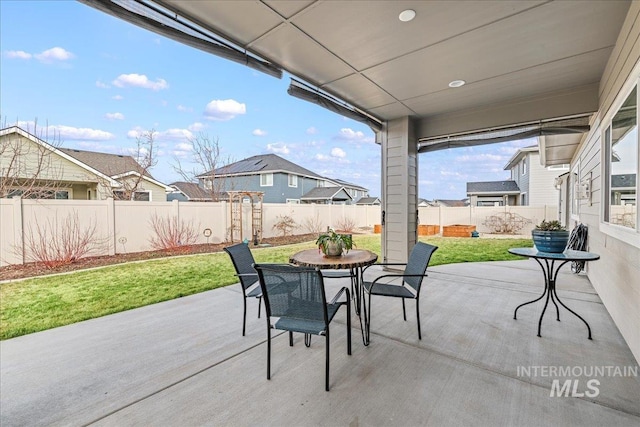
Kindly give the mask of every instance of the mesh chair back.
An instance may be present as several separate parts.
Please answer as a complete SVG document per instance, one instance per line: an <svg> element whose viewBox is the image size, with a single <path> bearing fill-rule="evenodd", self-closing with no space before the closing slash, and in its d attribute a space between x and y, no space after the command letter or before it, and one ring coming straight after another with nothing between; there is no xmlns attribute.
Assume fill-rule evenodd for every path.
<svg viewBox="0 0 640 427"><path fill-rule="evenodd" d="M252 267L255 262L252 254L248 246L248 245L241 243L224 248L224 250L229 254L237 274L239 275L240 282L243 288L247 289L258 281L257 271Z"/></svg>
<svg viewBox="0 0 640 427"><path fill-rule="evenodd" d="M285 320L302 324L308 324L308 322L328 324L325 294L322 275L319 270L280 264L260 264L255 266L260 278L266 310L269 317L278 317L281 321Z"/></svg>
<svg viewBox="0 0 640 427"><path fill-rule="evenodd" d="M426 243L418 242L411 251L408 262L404 270L404 274L411 275L424 275L425 273L431 257L433 253L438 247ZM405 277L403 281L417 292L419 292L423 277Z"/></svg>

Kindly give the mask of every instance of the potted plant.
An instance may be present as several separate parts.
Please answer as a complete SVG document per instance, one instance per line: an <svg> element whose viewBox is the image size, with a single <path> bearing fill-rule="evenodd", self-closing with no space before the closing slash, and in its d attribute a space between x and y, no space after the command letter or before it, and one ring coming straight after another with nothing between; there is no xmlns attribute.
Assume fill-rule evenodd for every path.
<svg viewBox="0 0 640 427"><path fill-rule="evenodd" d="M542 252L559 253L563 252L567 245L569 237L569 232L559 221L555 220L549 221L544 220L532 230L532 238L537 249Z"/></svg>
<svg viewBox="0 0 640 427"><path fill-rule="evenodd" d="M341 256L343 252L346 253L354 246L351 234L338 234L333 229L329 228L326 233L320 234L316 242L320 251L321 250L326 256Z"/></svg>

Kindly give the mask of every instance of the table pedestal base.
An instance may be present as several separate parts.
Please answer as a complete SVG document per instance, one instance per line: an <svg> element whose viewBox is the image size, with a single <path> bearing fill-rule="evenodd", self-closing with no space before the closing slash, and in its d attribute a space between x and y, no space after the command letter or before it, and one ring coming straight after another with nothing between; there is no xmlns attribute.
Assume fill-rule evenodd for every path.
<svg viewBox="0 0 640 427"><path fill-rule="evenodd" d="M556 309L557 321L560 321L559 310L558 303L582 321L588 327L588 338L592 340L591 330L589 324L579 315L565 305L558 296L556 290L556 281L559 269L569 261L564 261L555 268L553 259L550 263L549 260L545 259L545 265L538 259L534 257L535 261L541 266L545 279L545 289L542 295L536 299L522 304L517 307L514 312L514 319L517 319L517 312L520 307L536 302L546 297L545 304L538 323L538 332L537 336L541 338L541 323L550 300L552 301Z"/></svg>

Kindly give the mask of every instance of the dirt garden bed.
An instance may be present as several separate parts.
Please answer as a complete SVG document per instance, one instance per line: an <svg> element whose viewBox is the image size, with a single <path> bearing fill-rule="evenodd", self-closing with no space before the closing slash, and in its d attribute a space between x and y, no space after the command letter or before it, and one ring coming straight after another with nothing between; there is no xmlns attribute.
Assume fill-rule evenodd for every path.
<svg viewBox="0 0 640 427"><path fill-rule="evenodd" d="M173 250L163 250L140 252L102 256L88 257L77 260L71 264L64 265L51 269L47 268L40 264L36 263L29 263L21 265L13 265L0 267L0 281L11 280L57 273L61 273L90 268L123 263L133 261L146 260L181 255L198 254L219 252L231 243L220 243L218 244L205 244L186 246ZM263 239L262 243L277 246L311 241L318 237L314 234L306 234L302 235L272 237Z"/></svg>

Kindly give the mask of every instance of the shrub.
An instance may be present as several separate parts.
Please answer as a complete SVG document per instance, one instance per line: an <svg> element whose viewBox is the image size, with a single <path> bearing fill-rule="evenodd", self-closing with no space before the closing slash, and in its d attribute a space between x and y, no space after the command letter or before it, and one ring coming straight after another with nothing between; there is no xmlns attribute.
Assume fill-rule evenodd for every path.
<svg viewBox="0 0 640 427"><path fill-rule="evenodd" d="M274 224L272 228L280 232L283 237L289 235L295 229L299 227L298 225L292 217L287 215L278 215Z"/></svg>
<svg viewBox="0 0 640 427"><path fill-rule="evenodd" d="M355 220L351 218L343 217L337 221L336 225L338 230L340 230L346 232L352 232L355 228Z"/></svg>
<svg viewBox="0 0 640 427"><path fill-rule="evenodd" d="M155 213L150 220L154 236L150 238L150 243L153 249L162 250L171 250L186 246L192 245L197 241L198 235L192 221L186 222L175 216L171 217L160 217Z"/></svg>
<svg viewBox="0 0 640 427"><path fill-rule="evenodd" d="M319 234L323 229L323 228L319 213L314 217L307 217L302 221L302 226L308 233L313 234Z"/></svg>

